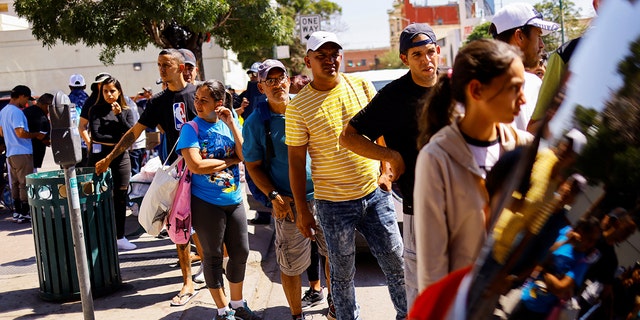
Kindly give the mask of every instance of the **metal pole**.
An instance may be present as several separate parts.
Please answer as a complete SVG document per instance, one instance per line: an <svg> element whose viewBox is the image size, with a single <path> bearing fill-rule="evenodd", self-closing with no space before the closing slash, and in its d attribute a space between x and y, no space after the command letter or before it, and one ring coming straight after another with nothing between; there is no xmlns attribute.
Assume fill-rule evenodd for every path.
<svg viewBox="0 0 640 320"><path fill-rule="evenodd" d="M84 237L83 226L80 207L78 188L75 169L75 165L65 165L64 168L68 205L74 248L74 252L77 269L77 273L79 284L84 320L95 320L89 272Z"/></svg>
<svg viewBox="0 0 640 320"><path fill-rule="evenodd" d="M559 0L560 10L560 14L561 32L561 45L565 43L564 21L564 15L563 0Z"/></svg>

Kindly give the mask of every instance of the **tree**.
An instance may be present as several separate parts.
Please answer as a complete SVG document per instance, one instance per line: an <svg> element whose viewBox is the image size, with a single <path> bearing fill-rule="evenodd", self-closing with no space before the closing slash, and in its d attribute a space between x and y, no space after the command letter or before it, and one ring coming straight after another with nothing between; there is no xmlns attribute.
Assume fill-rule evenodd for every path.
<svg viewBox="0 0 640 320"><path fill-rule="evenodd" d="M605 104L604 110L597 116L593 118L593 122L590 127L594 133L590 136L584 150L578 159L577 166L589 181L593 183L602 183L606 192L602 202L605 212L615 206L631 208L637 205L640 198L640 103L640 85L638 81L640 77L640 37L630 44L629 54L618 65L618 72L623 81L622 87L617 90ZM574 119L579 118L586 119L574 112ZM583 110L575 109L584 114Z"/></svg>
<svg viewBox="0 0 640 320"><path fill-rule="evenodd" d="M271 6L269 0L192 0L188 1L174 0L153 1L143 0L60 1L16 0L13 4L18 15L27 19L32 25L32 34L46 46L53 46L58 41L70 45L82 43L92 47L98 45L104 46L99 59L105 64L111 64L117 54L127 49L135 51L142 50L149 44L153 44L160 48L186 48L194 52L199 63L200 77L204 79L204 70L202 60L202 44L212 37L223 48L239 52L243 52L265 47L270 47L287 39L293 33L293 25L275 8Z"/></svg>
<svg viewBox="0 0 640 320"><path fill-rule="evenodd" d="M491 24L490 20L486 22L476 26L468 37L465 43L466 44L474 40L483 39L491 39L493 38L491 34L489 32L489 27Z"/></svg>
<svg viewBox="0 0 640 320"><path fill-rule="evenodd" d="M277 10L284 23L290 27L292 31L278 45L288 45L290 50L290 59L282 59L283 64L289 69L292 74L299 74L305 70L304 57L306 54L306 46L301 43L298 32L295 26L295 16L302 15L316 14L320 15L323 22L323 30L333 30L331 23L340 20L334 18L341 13L341 7L335 3L328 0L277 0L279 5ZM238 60L246 67L257 61L262 61L265 59L273 57L273 50L272 46L263 46L242 52L238 52Z"/></svg>
<svg viewBox="0 0 640 320"><path fill-rule="evenodd" d="M406 68L399 56L398 52L396 51L389 51L383 55L380 59L381 64L381 68L379 69L391 69Z"/></svg>
<svg viewBox="0 0 640 320"><path fill-rule="evenodd" d="M542 0L542 2L535 4L534 8L543 15L545 20L552 21L560 24L563 16L564 21L564 32L565 36L564 40L567 41L578 37L583 34L587 27L586 25L580 24L578 18L580 15L580 8L576 7L573 1L569 0ZM557 32L553 32L543 38L545 45L545 49L548 53L559 47L562 43L562 30L558 30ZM562 1L563 13L562 15L560 11L560 6L558 1Z"/></svg>

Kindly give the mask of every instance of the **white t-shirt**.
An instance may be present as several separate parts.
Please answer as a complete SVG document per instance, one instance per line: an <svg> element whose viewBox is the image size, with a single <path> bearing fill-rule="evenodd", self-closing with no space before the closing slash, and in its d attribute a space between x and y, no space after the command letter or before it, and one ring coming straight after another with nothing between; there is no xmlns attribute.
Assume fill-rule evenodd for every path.
<svg viewBox="0 0 640 320"><path fill-rule="evenodd" d="M521 110L518 116L514 120L512 124L518 129L522 130L526 130L527 125L535 108L537 101L538 95L542 82L542 80L536 75L532 73L526 72L524 73L525 83L523 88L526 101L526 103L521 106Z"/></svg>

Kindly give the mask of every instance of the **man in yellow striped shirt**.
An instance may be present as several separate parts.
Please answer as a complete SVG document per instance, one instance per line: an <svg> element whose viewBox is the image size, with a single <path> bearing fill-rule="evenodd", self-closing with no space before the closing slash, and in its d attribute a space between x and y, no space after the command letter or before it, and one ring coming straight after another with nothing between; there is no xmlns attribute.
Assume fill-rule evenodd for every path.
<svg viewBox="0 0 640 320"><path fill-rule="evenodd" d="M306 173L305 168L307 150L311 158L311 170L315 189L316 211L326 238L331 268L331 297L334 302L338 319L359 319L359 308L356 302L353 278L355 271L355 235L356 229L363 234L385 275L392 301L396 310L396 319L406 318L406 294L404 288L404 269L402 257L403 246L390 193L379 187L380 162L360 156L339 145L339 136L353 115L366 106L376 93L372 84L364 79L339 73L343 49L334 33L319 31L311 35L307 43L306 67L312 69L313 81L301 90L288 106L286 112L286 142L289 152L290 177L291 187L298 212L297 225L304 236L313 238L317 227L313 215L306 205Z"/></svg>

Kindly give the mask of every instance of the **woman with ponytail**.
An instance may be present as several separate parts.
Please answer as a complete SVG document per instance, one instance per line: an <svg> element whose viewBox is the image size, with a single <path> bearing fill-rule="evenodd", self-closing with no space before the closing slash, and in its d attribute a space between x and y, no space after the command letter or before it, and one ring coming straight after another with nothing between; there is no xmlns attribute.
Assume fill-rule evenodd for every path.
<svg viewBox="0 0 640 320"><path fill-rule="evenodd" d="M506 43L484 39L472 42L461 49L456 57L453 68L449 73L441 75L426 101L419 119L420 135L418 141L420 151L417 161L414 194L415 225L418 266L418 286L421 291L450 273L473 263L486 237L486 224L489 220L484 210L489 200L484 184L486 176L501 155L517 146L531 142L532 137L529 133L515 129L510 125L525 100L522 89L524 82L524 68L520 51Z"/></svg>

